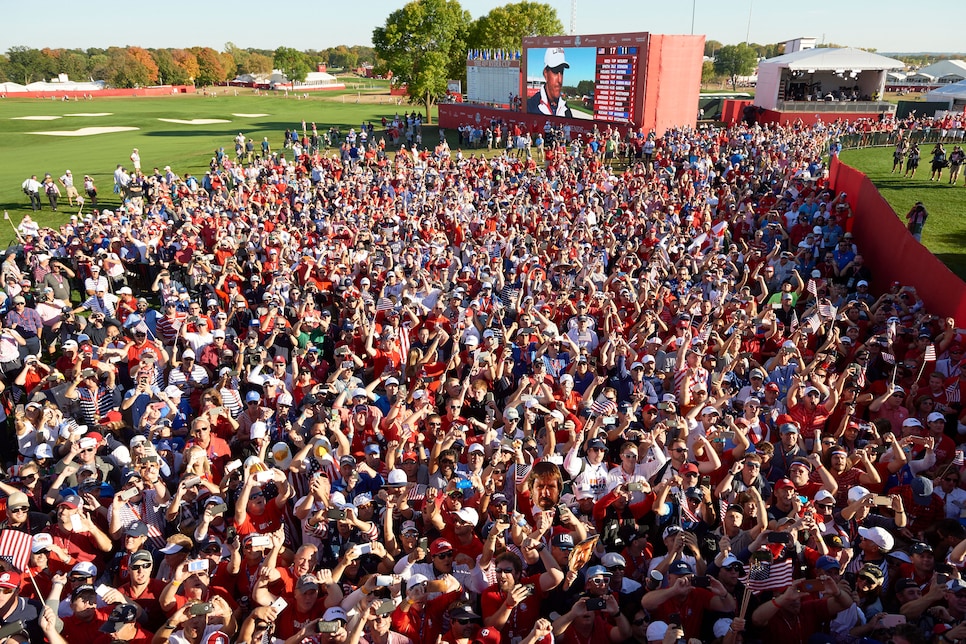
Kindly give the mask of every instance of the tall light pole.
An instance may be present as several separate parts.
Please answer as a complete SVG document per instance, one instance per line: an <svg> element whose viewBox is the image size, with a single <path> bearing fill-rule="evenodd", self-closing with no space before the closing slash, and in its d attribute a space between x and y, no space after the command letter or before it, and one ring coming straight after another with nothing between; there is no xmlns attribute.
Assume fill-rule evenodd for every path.
<svg viewBox="0 0 966 644"><path fill-rule="evenodd" d="M749 0L749 12L747 28L746 35L746 44L750 44L750 29L751 25L753 4L753 0Z"/></svg>

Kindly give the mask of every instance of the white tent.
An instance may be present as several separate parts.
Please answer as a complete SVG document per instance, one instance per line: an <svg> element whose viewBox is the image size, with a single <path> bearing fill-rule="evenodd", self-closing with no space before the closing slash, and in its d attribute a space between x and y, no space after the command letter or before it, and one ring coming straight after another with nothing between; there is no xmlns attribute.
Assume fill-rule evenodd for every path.
<svg viewBox="0 0 966 644"><path fill-rule="evenodd" d="M933 79L933 82L937 82L942 84L949 83L955 83L966 79L966 61L949 59L951 60L942 60L927 66L925 66L916 71L916 75L921 75Z"/></svg>
<svg viewBox="0 0 966 644"><path fill-rule="evenodd" d="M966 80L957 83L946 85L926 93L924 97L926 101L935 102L949 102L949 110L959 111L966 107Z"/></svg>
<svg viewBox="0 0 966 644"><path fill-rule="evenodd" d="M0 83L0 93L15 93L24 92L28 91L26 86L17 83L9 82Z"/></svg>
<svg viewBox="0 0 966 644"><path fill-rule="evenodd" d="M803 50L769 59L759 63L755 105L768 109L777 109L780 102L799 100L796 96L806 89L808 94L835 92L845 89L858 91L859 95L870 96L883 93L887 71L904 69L905 64L901 61L863 50L852 48L816 48Z"/></svg>

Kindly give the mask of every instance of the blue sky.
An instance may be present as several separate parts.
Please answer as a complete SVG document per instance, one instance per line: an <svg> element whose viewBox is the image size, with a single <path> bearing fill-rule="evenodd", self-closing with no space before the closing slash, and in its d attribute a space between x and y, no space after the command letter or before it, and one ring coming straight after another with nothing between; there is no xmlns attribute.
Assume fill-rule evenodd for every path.
<svg viewBox="0 0 966 644"><path fill-rule="evenodd" d="M372 29L383 24L387 15L405 4L402 0L365 0L359 3L331 2L233 0L229 3L200 3L193 0L170 0L142 5L127 5L111 0L89 0L83 3L47 0L42 9L30 2L5 2L0 52L17 45L36 47L96 47L132 45L160 47L210 46L220 50L228 40L242 47L274 48L282 44L300 49L371 43ZM671 34L691 33L692 6L695 10L694 32L729 45L744 41L750 25L750 40L761 43L781 42L798 37L815 37L822 41L888 51L966 51L962 28L966 15L966 3L956 0L929 8L900 0L814 0L804 3L768 2L764 0L700 0L669 2L650 0L577 0L577 32L584 34L641 31ZM462 5L475 18L504 3L480 0L463 0ZM569 34L571 19L570 0L550 0Z"/></svg>

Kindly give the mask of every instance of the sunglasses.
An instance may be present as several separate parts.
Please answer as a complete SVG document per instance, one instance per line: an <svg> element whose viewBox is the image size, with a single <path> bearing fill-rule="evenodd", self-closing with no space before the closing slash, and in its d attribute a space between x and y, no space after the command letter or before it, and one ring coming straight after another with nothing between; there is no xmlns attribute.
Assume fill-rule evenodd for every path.
<svg viewBox="0 0 966 644"><path fill-rule="evenodd" d="M16 508L8 508L8 512L11 513L25 513L29 511L28 507L18 507Z"/></svg>
<svg viewBox="0 0 966 644"><path fill-rule="evenodd" d="M443 553L442 553L435 555L435 558L442 559L450 559L454 557L454 553L451 551Z"/></svg>
<svg viewBox="0 0 966 644"><path fill-rule="evenodd" d="M641 618L633 620L632 624L636 626L641 626L647 623L647 619L643 618Z"/></svg>
<svg viewBox="0 0 966 644"><path fill-rule="evenodd" d="M132 570L145 570L150 569L152 568L152 564L144 563L146 564L141 564L131 565L130 568Z"/></svg>
<svg viewBox="0 0 966 644"><path fill-rule="evenodd" d="M459 618L459 619L452 620L457 623L464 626L472 623L475 621L471 618Z"/></svg>
<svg viewBox="0 0 966 644"><path fill-rule="evenodd" d="M679 453L688 453L689 449L687 448L673 448L672 451Z"/></svg>

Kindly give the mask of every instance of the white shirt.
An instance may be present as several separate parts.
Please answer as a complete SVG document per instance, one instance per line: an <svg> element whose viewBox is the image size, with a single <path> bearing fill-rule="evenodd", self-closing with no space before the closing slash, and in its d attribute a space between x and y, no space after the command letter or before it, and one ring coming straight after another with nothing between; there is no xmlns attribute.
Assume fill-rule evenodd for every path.
<svg viewBox="0 0 966 644"><path fill-rule="evenodd" d="M963 512L966 507L966 490L957 487L947 494L937 485L934 489L934 493L944 500L946 515L947 518L958 519L963 515Z"/></svg>

